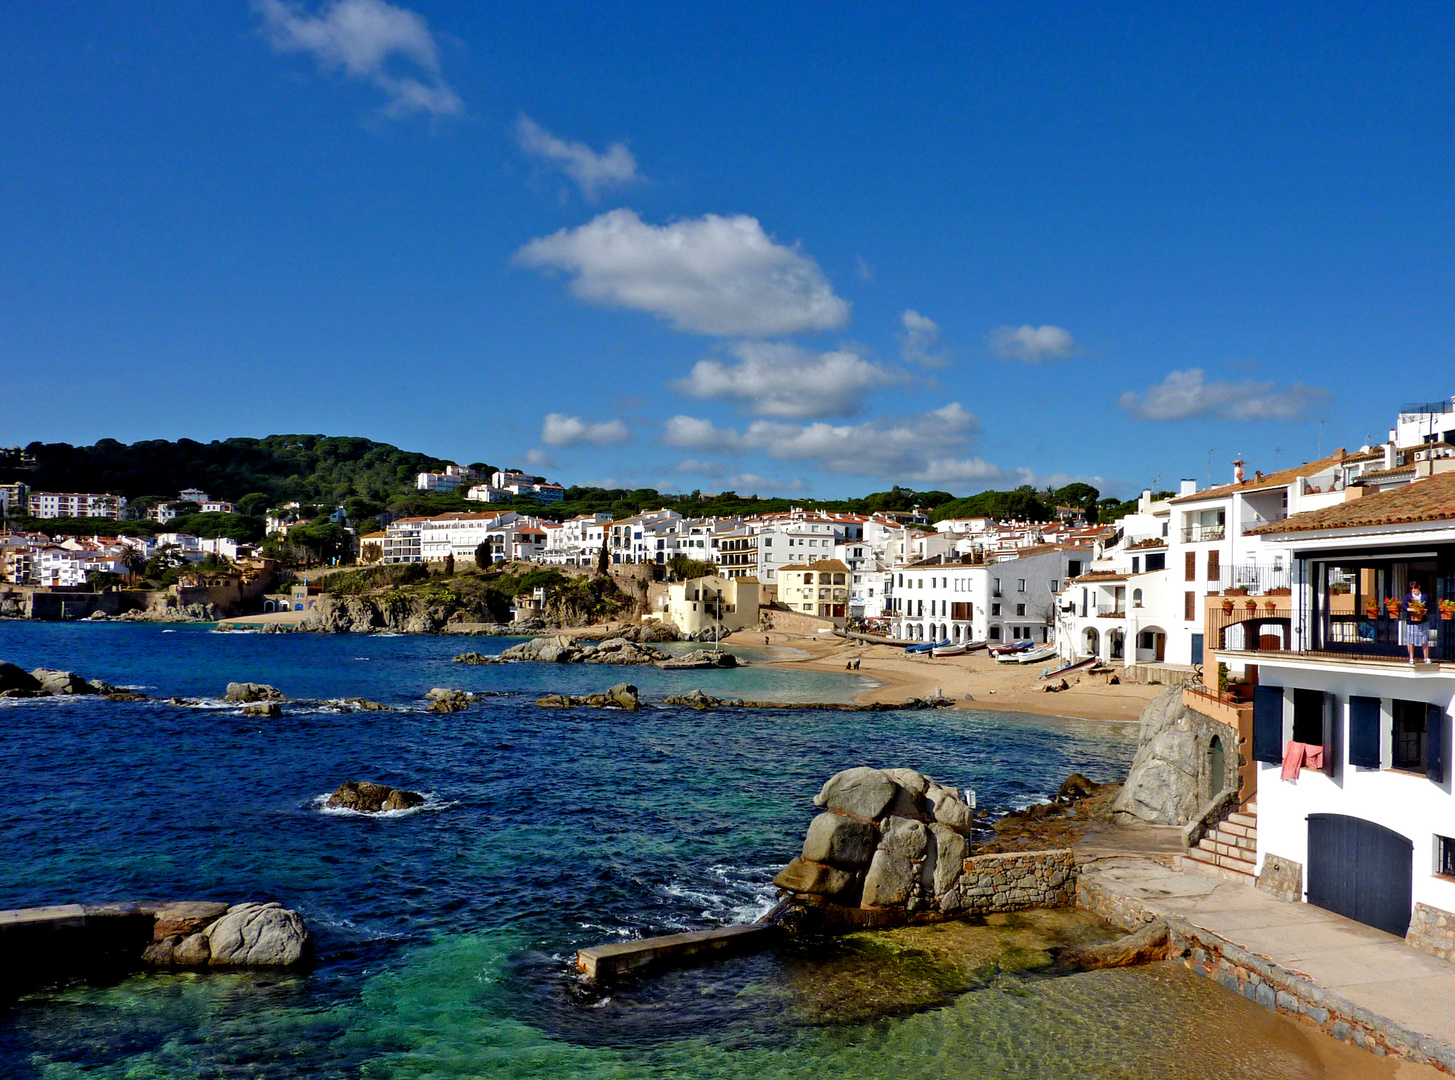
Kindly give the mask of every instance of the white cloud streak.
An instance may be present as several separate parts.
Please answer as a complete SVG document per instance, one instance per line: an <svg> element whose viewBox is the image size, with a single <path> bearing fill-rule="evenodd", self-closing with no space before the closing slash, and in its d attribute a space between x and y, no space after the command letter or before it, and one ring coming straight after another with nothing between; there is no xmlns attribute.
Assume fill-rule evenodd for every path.
<svg viewBox="0 0 1455 1080"><path fill-rule="evenodd" d="M903 329L899 337L902 357L908 362L929 368L944 368L950 364L943 348L940 328L936 322L914 310L903 311L901 319Z"/></svg>
<svg viewBox="0 0 1455 1080"><path fill-rule="evenodd" d="M516 133L518 142L524 152L559 169L577 184L584 197L593 202L597 201L601 189L628 185L640 179L635 158L623 143L613 143L602 153L597 153L584 143L564 140L554 135L530 118L522 115L517 122Z"/></svg>
<svg viewBox="0 0 1455 1080"><path fill-rule="evenodd" d="M525 266L571 274L573 293L591 303L646 312L670 322L676 329L705 334L756 338L843 327L849 319L850 304L837 296L817 263L797 249L774 242L754 217L711 215L661 226L647 224L628 208L603 213L585 225L534 240L517 252L516 261Z"/></svg>
<svg viewBox="0 0 1455 1080"><path fill-rule="evenodd" d="M559 413L550 413L544 417L540 439L548 445L559 448L581 445L597 446L616 445L627 442L631 436L627 426L622 420L594 423L590 423L576 416Z"/></svg>
<svg viewBox="0 0 1455 1080"><path fill-rule="evenodd" d="M1002 326L993 330L990 335L990 345L993 352L1002 359L1038 364L1048 359L1066 359L1076 354L1078 347L1071 334L1063 329L1052 325L1032 326L1027 324L1018 327Z"/></svg>
<svg viewBox="0 0 1455 1080"><path fill-rule="evenodd" d="M851 416L859 410L864 396L873 390L903 383L906 375L866 360L852 351L813 352L788 343L740 342L730 348L739 360L734 365L708 359L697 362L687 377L675 383L677 390L694 397L731 402L756 415L795 419Z"/></svg>
<svg viewBox="0 0 1455 1080"><path fill-rule="evenodd" d="M1120 396L1120 406L1138 419L1166 421L1203 417L1234 421L1294 420L1303 418L1311 407L1330 400L1332 395L1326 390L1296 382L1286 386L1252 380L1235 383L1223 380L1207 381L1201 368L1171 371L1162 382L1140 393L1129 391Z"/></svg>
<svg viewBox="0 0 1455 1080"><path fill-rule="evenodd" d="M978 457L956 457L952 451L967 444L980 425L977 419L955 402L919 416L902 419L879 419L851 425L835 425L824 422L797 424L757 420L742 431L718 427L709 420L680 415L668 419L662 436L667 445L708 453L733 454L756 451L778 460L801 462L839 474L874 476L898 482L938 483L1000 480L1006 475L999 467Z"/></svg>
<svg viewBox="0 0 1455 1080"><path fill-rule="evenodd" d="M334 0L313 14L289 0L252 0L253 9L262 16L272 46L279 52L307 52L324 70L339 70L351 78L369 82L387 94L386 115L397 116L420 112L438 116L458 114L464 106L441 75L437 44L423 16L380 0ZM399 72L400 66L413 71Z"/></svg>

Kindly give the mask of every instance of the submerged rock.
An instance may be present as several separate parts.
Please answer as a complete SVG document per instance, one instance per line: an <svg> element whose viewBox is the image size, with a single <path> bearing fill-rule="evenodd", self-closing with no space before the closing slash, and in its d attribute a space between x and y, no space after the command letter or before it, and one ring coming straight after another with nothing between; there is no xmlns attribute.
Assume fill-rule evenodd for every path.
<svg viewBox="0 0 1455 1080"><path fill-rule="evenodd" d="M223 699L229 702L242 704L266 701L280 701L285 700L284 694L276 688L265 684L229 682Z"/></svg>
<svg viewBox="0 0 1455 1080"><path fill-rule="evenodd" d="M326 803L329 808L347 809L365 813L373 813L407 809L423 805L425 798L421 793L366 781L349 781L343 783L331 794Z"/></svg>
<svg viewBox="0 0 1455 1080"><path fill-rule="evenodd" d="M658 662L657 666L665 670L731 669L738 666L738 660L732 653L703 649L699 649Z"/></svg>
<svg viewBox="0 0 1455 1080"><path fill-rule="evenodd" d="M496 664L504 662L499 656L483 654L476 651L470 651L452 657L452 662L470 665L481 665Z"/></svg>
<svg viewBox="0 0 1455 1080"><path fill-rule="evenodd" d="M611 687L604 694L574 695L548 694L536 700L536 705L541 707L556 708L583 707L616 708L632 711L639 709L641 704L637 687L622 682Z"/></svg>

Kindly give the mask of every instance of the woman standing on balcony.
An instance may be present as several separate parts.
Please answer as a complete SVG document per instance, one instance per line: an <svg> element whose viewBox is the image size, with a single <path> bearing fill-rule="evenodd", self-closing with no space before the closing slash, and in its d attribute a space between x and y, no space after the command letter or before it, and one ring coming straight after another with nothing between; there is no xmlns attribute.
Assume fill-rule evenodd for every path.
<svg viewBox="0 0 1455 1080"><path fill-rule="evenodd" d="M1426 664L1430 663L1429 599L1422 593L1419 581L1411 581L1408 594L1404 601L1405 619L1405 633L1410 665L1416 664L1415 645L1423 646L1423 659Z"/></svg>

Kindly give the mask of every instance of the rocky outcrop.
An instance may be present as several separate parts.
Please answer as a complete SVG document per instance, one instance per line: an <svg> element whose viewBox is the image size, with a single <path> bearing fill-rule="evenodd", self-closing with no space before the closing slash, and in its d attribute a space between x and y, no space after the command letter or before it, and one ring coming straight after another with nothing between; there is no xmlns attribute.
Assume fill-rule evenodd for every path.
<svg viewBox="0 0 1455 1080"><path fill-rule="evenodd" d="M498 664L504 662L500 656L483 654L476 651L470 651L452 657L452 662L470 665L483 665Z"/></svg>
<svg viewBox="0 0 1455 1080"><path fill-rule="evenodd" d="M677 641L682 639L674 626L654 620L616 628L598 636L593 634L579 635L578 640L602 641L617 638L640 644L646 644Z"/></svg>
<svg viewBox="0 0 1455 1080"><path fill-rule="evenodd" d="M359 697L351 697L340 700L337 704L339 711L351 711L356 709L360 711L393 711L390 706L379 702Z"/></svg>
<svg viewBox="0 0 1455 1080"><path fill-rule="evenodd" d="M81 695L93 695L102 691L74 672L41 668L37 668L30 673L39 685L42 692L54 696Z"/></svg>
<svg viewBox="0 0 1455 1080"><path fill-rule="evenodd" d="M692 670L722 668L734 668L739 666L739 661L732 653L713 650L699 649L658 662L657 666L665 670Z"/></svg>
<svg viewBox="0 0 1455 1080"><path fill-rule="evenodd" d="M100 696L117 701L145 700L145 695L121 690L99 679L87 679L71 671L38 668L28 673L13 664L0 662L0 697L29 698L56 696Z"/></svg>
<svg viewBox="0 0 1455 1080"><path fill-rule="evenodd" d="M1209 747L1214 738L1222 739L1229 772L1215 788L1237 787L1237 735L1231 728L1183 705L1181 688L1170 688L1148 702L1140 717L1139 747L1125 783L1112 808L1114 815L1158 824L1186 825L1214 792L1208 775Z"/></svg>
<svg viewBox="0 0 1455 1080"><path fill-rule="evenodd" d="M272 701L282 701L286 698L277 688L264 684L231 682L227 684L224 699L228 702L238 704Z"/></svg>
<svg viewBox="0 0 1455 1080"><path fill-rule="evenodd" d="M1164 921L1157 919L1144 925L1134 932L1108 943L1069 947L1056 950L1053 955L1053 966L1062 970L1087 970L1138 965L1167 959L1171 953L1169 928Z"/></svg>
<svg viewBox="0 0 1455 1080"><path fill-rule="evenodd" d="M579 695L566 695L552 694L543 696L536 701L536 706L556 708L581 707L616 708L634 711L641 707L637 686L621 682L611 687L603 694Z"/></svg>
<svg viewBox="0 0 1455 1080"><path fill-rule="evenodd" d="M723 708L816 711L876 712L932 709L954 706L953 698L909 698L900 703L804 702L775 702L720 698L711 696L698 689L666 697L660 702L663 706L688 708L699 711Z"/></svg>
<svg viewBox="0 0 1455 1080"><path fill-rule="evenodd" d="M813 802L823 811L812 820L801 853L774 880L775 885L802 903L877 913L878 925L920 913L938 915L962 908L958 887L973 815L973 800L968 804L954 788L941 785L915 770L859 767L840 772L827 781Z"/></svg>
<svg viewBox="0 0 1455 1080"><path fill-rule="evenodd" d="M15 665L0 661L0 693L8 693L12 691L40 692L43 686L36 677Z"/></svg>
<svg viewBox="0 0 1455 1080"><path fill-rule="evenodd" d="M432 688L426 696L428 701L426 711L433 713L447 714L465 710L473 699L469 693L457 689L441 688Z"/></svg>
<svg viewBox="0 0 1455 1080"><path fill-rule="evenodd" d="M408 809L423 805L425 798L419 793L366 781L349 781L343 783L330 795L325 804L329 808L351 810L363 813L376 813Z"/></svg>
<svg viewBox="0 0 1455 1080"><path fill-rule="evenodd" d="M638 644L623 637L612 637L598 643L584 642L561 636L548 638L535 638L504 650L500 655L500 660L524 662L621 664L626 665L655 663L669 658L669 654L647 645Z"/></svg>
<svg viewBox="0 0 1455 1080"><path fill-rule="evenodd" d="M271 718L280 718L283 714L282 704L276 701L266 701L247 705L243 710L243 714L250 717Z"/></svg>
<svg viewBox="0 0 1455 1080"><path fill-rule="evenodd" d="M204 933L209 947L209 967L287 967L297 964L307 956L312 941L301 915L276 903L246 903L230 907L225 915L209 926Z"/></svg>
<svg viewBox="0 0 1455 1080"><path fill-rule="evenodd" d="M418 598L391 593L375 596L320 596L300 624L300 629L328 633L367 633L381 631L404 633L438 633L445 629L452 619L462 614L462 609L450 602L430 603ZM484 612L463 611L464 618L484 618Z"/></svg>

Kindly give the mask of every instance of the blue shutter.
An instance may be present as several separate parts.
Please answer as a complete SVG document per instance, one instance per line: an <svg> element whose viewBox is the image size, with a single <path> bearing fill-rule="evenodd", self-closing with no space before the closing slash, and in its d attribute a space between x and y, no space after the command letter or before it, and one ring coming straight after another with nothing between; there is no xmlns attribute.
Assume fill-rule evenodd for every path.
<svg viewBox="0 0 1455 1080"><path fill-rule="evenodd" d="M1253 721L1253 757L1255 761L1277 764L1282 762L1284 697L1282 687L1260 685L1255 687Z"/></svg>
<svg viewBox="0 0 1455 1080"><path fill-rule="evenodd" d="M1349 699L1349 752L1351 765L1369 768L1379 768L1381 764L1380 746L1381 740L1381 722L1380 699L1356 696Z"/></svg>
<svg viewBox="0 0 1455 1080"><path fill-rule="evenodd" d="M1443 784L1445 780L1446 766L1445 711L1442 706L1430 703L1427 707L1427 775L1430 780L1438 784Z"/></svg>

